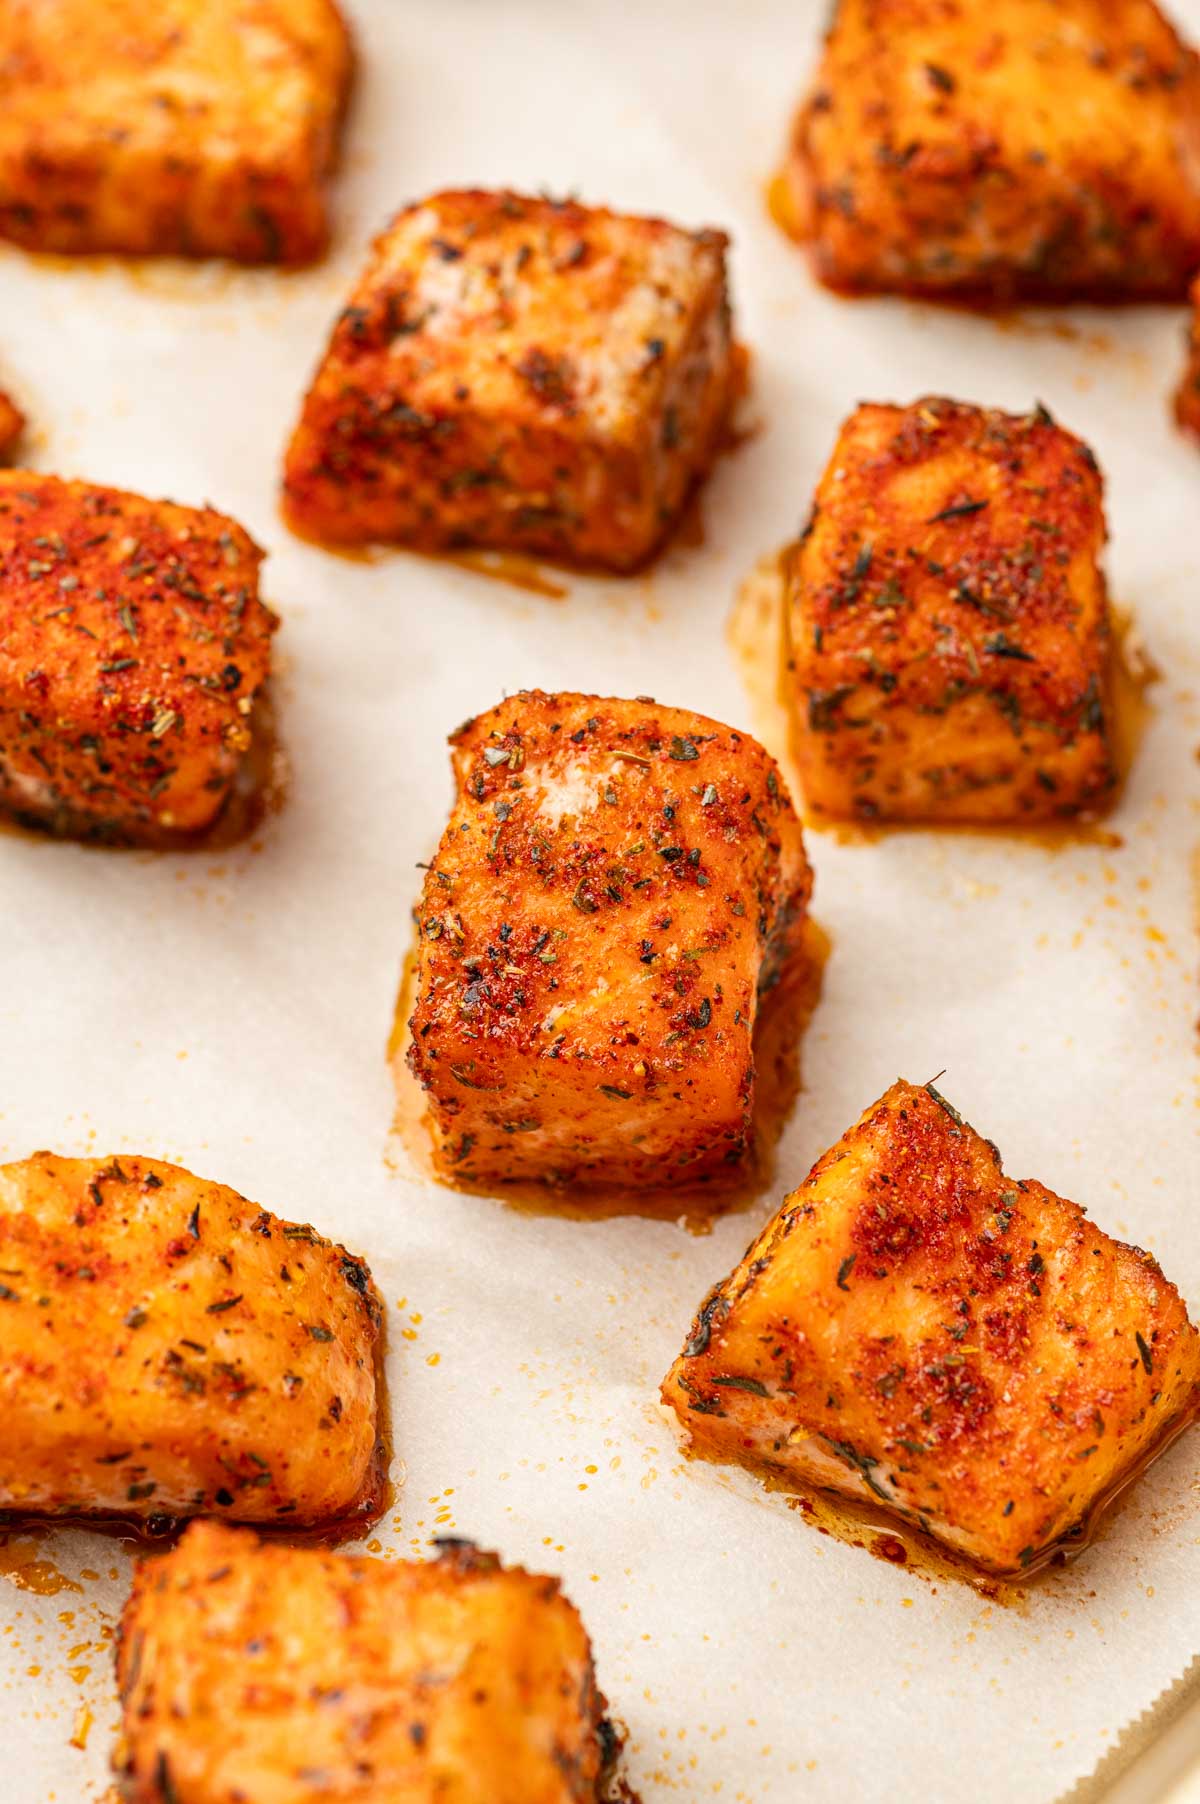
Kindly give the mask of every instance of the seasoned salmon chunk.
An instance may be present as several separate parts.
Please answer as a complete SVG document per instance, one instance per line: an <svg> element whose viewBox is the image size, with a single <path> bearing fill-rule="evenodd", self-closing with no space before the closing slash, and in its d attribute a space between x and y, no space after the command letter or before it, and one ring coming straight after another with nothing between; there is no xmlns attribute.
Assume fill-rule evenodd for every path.
<svg viewBox="0 0 1200 1804"><path fill-rule="evenodd" d="M41 251L222 256L249 262L306 262L321 253L327 236L323 186L334 157L350 74L351 46L333 0L113 0L6 0L0 11L0 235Z"/></svg>
<svg viewBox="0 0 1200 1804"><path fill-rule="evenodd" d="M799 948L810 883L799 824L773 761L752 738L702 716L652 702L522 692L462 727L451 741L458 796L417 910L420 939L408 1060L426 1090L438 1161L445 1174L469 1183L533 1180L584 1187L661 1188L732 1178L751 1153L755 1083L753 1038L758 1002Z"/></svg>
<svg viewBox="0 0 1200 1804"><path fill-rule="evenodd" d="M1176 411L1179 424L1194 437L1200 440L1200 277L1193 286L1191 296L1192 312L1189 330L1185 373L1177 394Z"/></svg>
<svg viewBox="0 0 1200 1804"><path fill-rule="evenodd" d="M393 541L427 550L476 545L513 549L579 564L628 570L655 552L718 450L743 366L731 340L723 234L684 231L660 220L503 192L445 192L402 211L376 242L371 260L334 330L286 455L284 500L297 531L330 542Z"/></svg>
<svg viewBox="0 0 1200 1804"><path fill-rule="evenodd" d="M814 816L1016 824L1102 811L1116 791L1111 709L1111 626L1101 555L1106 536L1102 479L1091 451L1039 408L1024 417L929 397L908 407L860 405L843 428L800 543L785 555L787 691L806 802Z"/></svg>
<svg viewBox="0 0 1200 1804"><path fill-rule="evenodd" d="M240 525L220 514L21 470L0 472L0 805L19 816L65 833L129 841L169 841L210 828L225 804L253 745L255 701L268 676L275 616L258 598L258 568L263 554Z"/></svg>
<svg viewBox="0 0 1200 1804"><path fill-rule="evenodd" d="M282 1221L229 1189L174 1166L124 1154L104 1161L39 1154L0 1171L0 1510L25 1515L171 1519L205 1512L263 1524L330 1526L383 1508L376 1370L381 1309L364 1262L304 1226Z"/></svg>
<svg viewBox="0 0 1200 1804"><path fill-rule="evenodd" d="M617 1744L595 1681L588 1634L555 1580L512 1568L462 1542L441 1544L439 1558L423 1563L340 1557L323 1550L264 1543L249 1532L203 1521L192 1525L172 1552L140 1563L122 1620L117 1661L125 1729L116 1764L126 1804L310 1804L315 1798L369 1800L371 1804L597 1804Z"/></svg>
<svg viewBox="0 0 1200 1804"><path fill-rule="evenodd" d="M730 1275L705 1302L662 1390L699 1452L883 1506L988 1570L1026 1569L1081 1529L1095 1509L1142 1466L1193 1408L1200 1375L1200 1341L1178 1293L1152 1256L1110 1238L1086 1220L1084 1210L1033 1181L1008 1178L995 1147L974 1131L934 1087L896 1083L816 1165Z"/></svg>
<svg viewBox="0 0 1200 1804"><path fill-rule="evenodd" d="M1200 60L1151 0L892 0L838 0L813 88L798 115L777 192L777 211L789 231L810 243L818 275L835 288L1011 300L1181 300L1200 261Z"/></svg>
<svg viewBox="0 0 1200 1804"><path fill-rule="evenodd" d="M24 416L8 395L0 391L0 458L5 458L12 452L21 436L25 426Z"/></svg>

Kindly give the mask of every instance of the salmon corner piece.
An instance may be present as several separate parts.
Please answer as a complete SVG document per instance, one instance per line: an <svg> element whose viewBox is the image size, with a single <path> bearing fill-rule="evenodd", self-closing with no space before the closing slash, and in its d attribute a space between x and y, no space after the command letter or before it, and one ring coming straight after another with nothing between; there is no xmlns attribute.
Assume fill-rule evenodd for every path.
<svg viewBox="0 0 1200 1804"><path fill-rule="evenodd" d="M813 86L797 116L776 194L781 224L809 245L818 276L836 289L971 297L985 302L1182 300L1200 261L1200 61L1153 0L997 0L983 8L967 0L838 0Z"/></svg>
<svg viewBox="0 0 1200 1804"><path fill-rule="evenodd" d="M1098 1509L1194 1416L1200 1377L1200 1340L1179 1294L1150 1254L1116 1241L1089 1223L1082 1209L1033 1181L1008 1178L995 1147L973 1130L935 1087L898 1082L817 1162L727 1279L710 1292L662 1389L698 1453L838 1493L892 1512L987 1571L1026 1571L1082 1533Z"/></svg>
<svg viewBox="0 0 1200 1804"><path fill-rule="evenodd" d="M1102 477L1091 449L1056 423L1042 406L1020 417L936 396L904 406L861 404L846 422L817 490L808 527L785 558L787 667L785 680L801 782L811 814L831 818L1019 824L1101 814L1116 797L1118 778L1114 744L1113 635L1102 555L1106 534Z"/></svg>
<svg viewBox="0 0 1200 1804"><path fill-rule="evenodd" d="M304 263L322 254L328 235L324 187L334 163L352 74L352 42L334 0L116 0L7 0L0 12L0 235L39 252L224 257L244 262Z"/></svg>
<svg viewBox="0 0 1200 1804"><path fill-rule="evenodd" d="M258 596L258 569L264 554L240 525L222 514L24 470L0 470L0 804L9 814L60 833L121 843L182 844L214 826L253 754L277 618Z"/></svg>
<svg viewBox="0 0 1200 1804"><path fill-rule="evenodd" d="M723 233L685 231L664 221L503 191L442 192L401 211L383 233L335 328L286 453L284 509L297 533L328 543L394 542L428 552L482 545L621 572L642 564L659 548L724 442L730 410L744 379L745 359L732 340Z"/></svg>
<svg viewBox="0 0 1200 1804"><path fill-rule="evenodd" d="M282 1220L228 1188L162 1162L124 1153L104 1160L66 1158L43 1152L0 1168L0 1406L7 1428L0 1440L0 1515L166 1524L201 1513L274 1526L361 1529L387 1506L381 1383L382 1307L364 1262L306 1225Z"/></svg>
<svg viewBox="0 0 1200 1804"><path fill-rule="evenodd" d="M116 1766L126 1804L222 1804L239 1797L265 1804L308 1804L315 1794L400 1801L455 1800L465 1804L600 1804L620 1747L595 1679L590 1643L580 1617L553 1579L510 1568L462 1541L441 1544L437 1558L425 1562L373 1559L264 1542L249 1532L201 1521L192 1525L171 1552L139 1564L118 1637L117 1666L125 1726Z"/></svg>
<svg viewBox="0 0 1200 1804"><path fill-rule="evenodd" d="M439 1168L450 1181L473 1184L521 1181L638 1192L731 1181L753 1153L754 1034L759 1002L800 948L811 882L799 823L773 760L751 737L699 714L654 703L535 692L515 696L463 726L452 740L457 798L418 906L419 948L407 1059L426 1091Z"/></svg>

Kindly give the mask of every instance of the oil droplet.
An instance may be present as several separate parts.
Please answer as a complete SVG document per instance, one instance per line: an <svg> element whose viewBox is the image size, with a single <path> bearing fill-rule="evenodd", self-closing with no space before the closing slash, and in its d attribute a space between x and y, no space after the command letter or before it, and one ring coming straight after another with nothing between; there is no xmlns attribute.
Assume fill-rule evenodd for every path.
<svg viewBox="0 0 1200 1804"><path fill-rule="evenodd" d="M908 1552L903 1542L896 1537L887 1534L876 1538L871 1549L877 1557L894 1564L901 1565L907 1564Z"/></svg>
<svg viewBox="0 0 1200 1804"><path fill-rule="evenodd" d="M41 1596L52 1596L64 1591L81 1592L82 1586L59 1571L52 1561L37 1558L37 1541L30 1539L0 1536L0 1575L16 1587Z"/></svg>

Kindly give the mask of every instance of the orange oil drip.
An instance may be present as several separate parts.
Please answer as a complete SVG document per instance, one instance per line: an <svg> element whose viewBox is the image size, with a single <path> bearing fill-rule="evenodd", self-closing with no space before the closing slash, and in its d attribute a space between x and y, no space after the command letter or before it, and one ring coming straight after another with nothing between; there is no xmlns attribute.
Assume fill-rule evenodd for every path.
<svg viewBox="0 0 1200 1804"><path fill-rule="evenodd" d="M739 1466L757 1478L767 1490L784 1495L789 1507L797 1511L812 1528L847 1545L862 1548L890 1564L903 1566L929 1582L947 1581L964 1584L988 1600L1011 1608L1023 1606L1030 1586L1054 1581L1054 1575L1092 1546L1114 1507L1160 1455L1198 1421L1200 1400L1196 1400L1166 1425L1137 1461L1096 1496L1081 1521L1045 1546L1018 1572L992 1573L945 1545L906 1518L868 1500L854 1498L781 1472L750 1455L716 1458L690 1445L682 1448L686 1458Z"/></svg>
<svg viewBox="0 0 1200 1804"><path fill-rule="evenodd" d="M557 600L565 598L570 592L566 585L550 577L534 558L510 551L480 549L441 554L442 560L521 590Z"/></svg>
<svg viewBox="0 0 1200 1804"><path fill-rule="evenodd" d="M360 565L375 566L401 556L416 556L451 565L528 592L561 600L569 594L568 586L547 573L534 557L514 551L481 547L442 551L407 545L378 542L357 543L323 539L310 531L295 516L285 496L280 503L280 516L288 531L295 537L330 556Z"/></svg>
<svg viewBox="0 0 1200 1804"><path fill-rule="evenodd" d="M14 1535L0 1528L0 1576L19 1589L44 1597L54 1596L64 1591L82 1592L82 1585L61 1572L53 1561L40 1557L39 1542L44 1529L43 1525L36 1530Z"/></svg>
<svg viewBox="0 0 1200 1804"><path fill-rule="evenodd" d="M784 165L768 181L765 192L766 209L771 219L785 235L796 241L803 241L806 235L795 201L789 170Z"/></svg>

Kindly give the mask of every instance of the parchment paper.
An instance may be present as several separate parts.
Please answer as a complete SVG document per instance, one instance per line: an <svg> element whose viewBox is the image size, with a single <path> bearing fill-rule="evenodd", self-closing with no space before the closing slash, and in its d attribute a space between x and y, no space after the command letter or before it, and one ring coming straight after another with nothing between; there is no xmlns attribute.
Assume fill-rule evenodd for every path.
<svg viewBox="0 0 1200 1804"><path fill-rule="evenodd" d="M330 262L299 277L165 266L74 268L0 252L0 371L38 423L31 460L41 467L229 509L270 549L265 590L282 612L281 729L295 769L291 804L245 848L202 856L121 855L0 836L0 1154L136 1150L177 1160L366 1253L390 1306L398 1502L378 1541L405 1556L452 1529L564 1579L594 1635L601 1681L631 1734L630 1773L646 1799L1048 1801L1089 1771L1200 1647L1200 1441L1186 1437L1155 1467L1088 1555L1009 1610L822 1537L749 1478L683 1460L655 1390L708 1283L730 1267L774 1204L770 1198L698 1239L667 1223L552 1221L427 1186L387 1141L393 1096L384 1055L414 894L451 799L444 736L465 716L523 685L644 693L756 727L723 631L739 579L799 525L839 421L859 397L905 400L931 390L1024 409L1037 397L1094 445L1109 479L1112 579L1166 675L1116 827L1120 849L912 833L857 846L812 833L816 914L834 940L824 995L804 1049L805 1090L781 1148L778 1196L895 1076L932 1077L1024 1174L1084 1202L1102 1225L1151 1249L1198 1307L1196 909L1200 459L1169 426L1166 391L1178 372L1183 312L1034 314L999 324L901 302L845 304L823 293L764 215L762 191L817 44L817 0L643 0L637 5L536 0L355 0L363 63ZM731 230L738 319L755 352L755 410L765 430L718 470L705 501L706 539L631 582L573 579L558 603L425 559L349 563L290 539L275 512L279 458L303 387L371 232L407 198L464 181L550 189ZM62 1532L31 1551L82 1587L45 1597L0 1575L1 1794L12 1804L96 1798L103 1787L115 1703L107 1642L128 1581L127 1554L113 1541ZM1200 0L1176 10L1199 33Z"/></svg>

